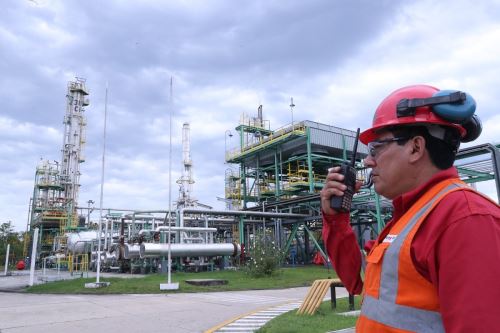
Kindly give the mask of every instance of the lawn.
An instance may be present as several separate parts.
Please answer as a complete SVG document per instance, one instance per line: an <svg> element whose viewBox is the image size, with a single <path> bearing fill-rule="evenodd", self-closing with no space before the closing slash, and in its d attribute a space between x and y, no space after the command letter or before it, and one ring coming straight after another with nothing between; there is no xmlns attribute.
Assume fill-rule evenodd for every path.
<svg viewBox="0 0 500 333"><path fill-rule="evenodd" d="M83 284L90 282L95 282L96 278L82 278L46 283L28 288L26 292L35 293L52 293L95 294L150 293L183 292L228 291L241 290L287 288L305 286L310 286L315 279L337 278L333 270L320 266L313 265L288 268L282 268L279 273L269 277L254 278L241 271L226 270L222 271L192 273L180 272L176 272L172 273L172 282L179 282L179 290L175 291L160 291L159 288L160 283L166 283L167 278L165 274L151 274L144 277L136 278L122 278L118 277L110 278L100 278L100 282L111 282L110 286L104 288L94 289L86 289ZM186 283L185 281L190 279L220 279L227 280L229 284L218 286L194 286Z"/></svg>

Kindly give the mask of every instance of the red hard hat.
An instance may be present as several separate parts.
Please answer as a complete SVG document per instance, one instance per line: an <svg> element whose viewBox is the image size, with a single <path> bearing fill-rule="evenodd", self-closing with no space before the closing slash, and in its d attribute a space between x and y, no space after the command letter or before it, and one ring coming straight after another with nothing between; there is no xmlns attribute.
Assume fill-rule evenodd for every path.
<svg viewBox="0 0 500 333"><path fill-rule="evenodd" d="M416 107L414 115L402 117L397 117L397 106L400 101L404 99L429 98L433 96L440 89L426 85L413 85L401 88L393 92L382 101L376 110L372 123L372 127L362 132L359 137L360 141L366 144L375 140L377 136L376 132L381 129L388 126L412 124L422 123L423 124L436 124L456 128L459 132L462 138L467 133L463 126L446 120L438 116L431 110L431 106L426 106Z"/></svg>

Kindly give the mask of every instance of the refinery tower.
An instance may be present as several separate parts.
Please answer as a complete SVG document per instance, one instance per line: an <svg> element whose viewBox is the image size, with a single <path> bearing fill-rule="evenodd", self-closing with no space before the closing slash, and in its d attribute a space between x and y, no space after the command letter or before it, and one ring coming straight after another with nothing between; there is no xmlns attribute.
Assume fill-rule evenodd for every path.
<svg viewBox="0 0 500 333"><path fill-rule="evenodd" d="M28 229L32 238L34 229L38 227L38 256L43 257L49 253L64 248L65 244L65 232L84 227L85 220L78 217L77 211L80 182L80 164L85 161L83 151L85 143L85 130L86 126L85 107L89 105L88 94L85 84L85 80L80 77L68 83L66 99L66 112L63 120L64 130L61 153L62 151L61 161L41 160L36 168L33 195L31 199ZM25 253L32 248L27 246L32 243L32 239L25 242Z"/></svg>

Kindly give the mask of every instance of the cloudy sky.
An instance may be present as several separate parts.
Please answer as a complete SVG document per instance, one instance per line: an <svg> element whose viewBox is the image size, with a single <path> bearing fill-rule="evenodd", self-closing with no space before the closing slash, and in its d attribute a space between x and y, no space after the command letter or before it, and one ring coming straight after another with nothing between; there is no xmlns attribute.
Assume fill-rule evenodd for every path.
<svg viewBox="0 0 500 333"><path fill-rule="evenodd" d="M173 116L172 180L179 179L182 168L181 130L184 122L190 123L195 196L200 202L222 209L225 204L215 198L224 196L224 148L235 145L237 140L226 135L239 124L241 114L255 116L260 103L272 130L291 123L290 98L294 98L294 121L310 120L350 129L369 127L375 106L390 92L404 85L423 83L446 89L462 89L475 97L484 127L483 134L474 144L500 141L500 116L498 104L500 81L500 1L451 1L294 0L242 0L100 1L4 0L0 17L0 222L12 221L17 230L24 230L28 219L28 206L33 190L35 168L41 158L60 161L67 82L77 77L85 78L91 105L86 109L87 127L86 162L81 165L80 205L86 207L89 199L99 203L105 86L109 83L107 146L103 207L135 209L167 209L168 203L169 111L172 104ZM491 182L478 188L496 199L496 193ZM171 104L169 81L173 77L173 100ZM173 200L178 196L175 185L172 191Z"/></svg>

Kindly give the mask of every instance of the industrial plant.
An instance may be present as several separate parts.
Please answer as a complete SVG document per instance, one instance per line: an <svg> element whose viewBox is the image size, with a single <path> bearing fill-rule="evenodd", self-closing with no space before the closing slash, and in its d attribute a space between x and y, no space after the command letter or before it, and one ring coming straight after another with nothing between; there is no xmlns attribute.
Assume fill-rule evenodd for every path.
<svg viewBox="0 0 500 333"><path fill-rule="evenodd" d="M284 254L283 264L297 263L308 264L316 254L328 262L321 239L321 212L319 194L330 167L352 159L357 171L357 178L366 182L354 197L351 215L352 226L356 229L360 243L369 238L373 238L391 216L391 204L375 193L370 183L370 177L362 161L367 154L367 147L360 143L354 155L356 132L307 120L296 121L274 130L265 118L262 104L256 108L255 116L242 115L234 129L226 131L225 136L238 140L238 147L225 147L225 185L225 210L216 210L194 199L189 123L184 123L182 130L182 175L177 181L179 194L172 208L164 207L153 207L149 210L134 210L133 206L124 211L103 209L101 221L90 221L94 201L79 202L80 178L80 164L85 162L86 125L85 110L90 102L85 80L80 78L68 83L61 161L41 160L36 167L25 244L25 256L36 260L37 266L57 267L77 272L96 270L100 261L100 270L128 273L166 272L168 253L174 258L172 264L175 270L195 271L233 268L243 264L247 255L246 250L261 231L271 237ZM462 179L469 183L494 179L499 193L499 173L500 157L497 146L487 144L465 149L459 152L456 164Z"/></svg>

